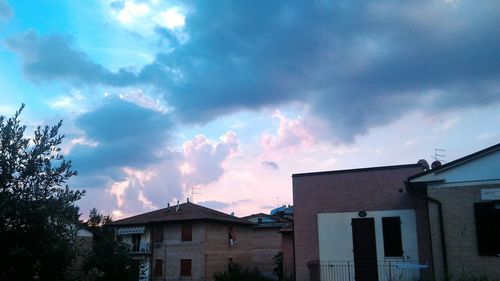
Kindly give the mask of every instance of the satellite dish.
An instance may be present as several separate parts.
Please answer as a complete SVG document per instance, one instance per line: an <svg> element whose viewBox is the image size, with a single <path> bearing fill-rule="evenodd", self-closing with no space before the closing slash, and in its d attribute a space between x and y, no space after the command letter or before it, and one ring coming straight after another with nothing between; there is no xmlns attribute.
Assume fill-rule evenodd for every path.
<svg viewBox="0 0 500 281"><path fill-rule="evenodd" d="M437 160L433 162L432 161L431 168L434 169L438 168L442 165L440 161Z"/></svg>
<svg viewBox="0 0 500 281"><path fill-rule="evenodd" d="M420 164L426 171L429 170L429 166L428 162L424 159L419 159L421 160L418 160L417 164Z"/></svg>

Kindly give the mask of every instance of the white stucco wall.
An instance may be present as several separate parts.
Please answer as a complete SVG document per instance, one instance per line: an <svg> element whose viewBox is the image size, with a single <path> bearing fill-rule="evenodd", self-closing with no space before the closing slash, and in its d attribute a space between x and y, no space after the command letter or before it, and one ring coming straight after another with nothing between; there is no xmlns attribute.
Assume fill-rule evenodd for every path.
<svg viewBox="0 0 500 281"><path fill-rule="evenodd" d="M319 243L320 261L353 261L353 250L351 220L353 218L359 218L358 212L344 212L342 213L322 213L318 214L318 227ZM366 218L374 218L375 222L375 229L377 258L380 262L385 259L384 254L383 234L382 225L382 217L390 217L399 216L401 221L401 231L403 251L405 260L410 260L414 261L418 260L418 248L415 213L414 210L406 210L368 211ZM394 260L394 258L389 259Z"/></svg>

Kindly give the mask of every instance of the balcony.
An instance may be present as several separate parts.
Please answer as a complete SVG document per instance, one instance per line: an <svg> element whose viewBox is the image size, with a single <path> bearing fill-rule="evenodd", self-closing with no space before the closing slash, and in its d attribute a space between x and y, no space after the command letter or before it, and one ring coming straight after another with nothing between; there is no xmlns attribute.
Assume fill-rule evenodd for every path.
<svg viewBox="0 0 500 281"><path fill-rule="evenodd" d="M123 243L122 245L126 247L128 250L130 254L150 254L151 252L151 243L141 242L140 243L136 243L132 244L128 243Z"/></svg>
<svg viewBox="0 0 500 281"><path fill-rule="evenodd" d="M419 264L418 261L398 260L383 260L385 261L371 262L338 261L317 261L309 262L308 267L311 281L360 281L364 280L377 281L411 281L418 280L421 276L425 276L428 272L428 266Z"/></svg>

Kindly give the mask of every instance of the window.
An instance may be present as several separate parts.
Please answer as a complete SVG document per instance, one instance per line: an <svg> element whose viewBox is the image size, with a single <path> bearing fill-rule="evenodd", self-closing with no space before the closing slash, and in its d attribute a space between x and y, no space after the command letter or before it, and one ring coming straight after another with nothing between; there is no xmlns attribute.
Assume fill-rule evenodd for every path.
<svg viewBox="0 0 500 281"><path fill-rule="evenodd" d="M160 226L158 226L153 229L153 241L155 242L159 242L163 241L163 228Z"/></svg>
<svg viewBox="0 0 500 281"><path fill-rule="evenodd" d="M235 232L232 226L229 226L228 233L228 242L231 247L235 245L236 241Z"/></svg>
<svg viewBox="0 0 500 281"><path fill-rule="evenodd" d="M500 202L480 202L474 204L476 225L476 230L478 247L478 251L479 255L490 256L495 256L500 254Z"/></svg>
<svg viewBox="0 0 500 281"><path fill-rule="evenodd" d="M181 259L181 263L180 276L191 276L191 259Z"/></svg>
<svg viewBox="0 0 500 281"><path fill-rule="evenodd" d="M383 217L382 220L383 233L384 247L384 251L385 257L399 257L403 256L402 242L401 233L401 224L400 217Z"/></svg>
<svg viewBox="0 0 500 281"><path fill-rule="evenodd" d="M132 237L132 251L137 252L140 250L141 240L141 234L133 234Z"/></svg>
<svg viewBox="0 0 500 281"><path fill-rule="evenodd" d="M163 263L162 259L156 259L154 265L153 272L153 276L156 277L162 277L163 275Z"/></svg>
<svg viewBox="0 0 500 281"><path fill-rule="evenodd" d="M181 241L192 241L192 225L182 225L181 230Z"/></svg>

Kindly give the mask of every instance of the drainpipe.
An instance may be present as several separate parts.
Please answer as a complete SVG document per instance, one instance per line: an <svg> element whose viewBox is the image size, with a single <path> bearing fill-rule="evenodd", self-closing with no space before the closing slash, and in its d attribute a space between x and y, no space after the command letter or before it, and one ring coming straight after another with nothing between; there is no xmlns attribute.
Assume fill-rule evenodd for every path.
<svg viewBox="0 0 500 281"><path fill-rule="evenodd" d="M443 267L445 276L445 280L448 280L449 276L448 275L448 269L447 254L445 236L443 217L442 209L442 205L440 201L436 199L420 193L417 191L411 188L411 184L409 182L405 181L405 187L407 191L411 194L424 199L430 202L436 203L438 207L438 213L440 228L440 236L442 243L442 247Z"/></svg>

